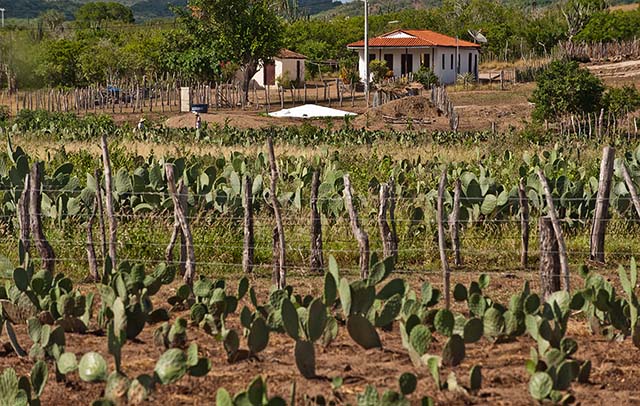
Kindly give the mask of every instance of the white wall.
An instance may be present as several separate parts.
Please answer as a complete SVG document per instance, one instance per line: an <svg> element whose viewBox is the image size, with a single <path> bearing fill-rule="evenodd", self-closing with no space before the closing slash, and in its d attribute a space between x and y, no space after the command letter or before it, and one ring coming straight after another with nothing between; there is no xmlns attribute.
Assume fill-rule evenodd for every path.
<svg viewBox="0 0 640 406"><path fill-rule="evenodd" d="M418 48L376 48L370 47L369 54L375 54L376 59L384 59L385 54L393 54L393 70L395 76L401 76L402 68L401 62L402 56L405 52L413 55L413 62L412 71L415 72L420 68L421 59L424 54L431 54L431 67L440 80L444 84L450 84L455 83L457 75L455 71L456 63L455 58L456 48L452 47ZM469 72L475 74L474 69L478 53L478 49L464 48L460 48L459 51L460 58L459 71L462 74ZM364 50L358 50L359 60L359 72L360 76L364 81L365 73ZM445 60L444 70L442 67L442 57L444 54ZM472 55L471 62L471 66L469 66L468 54ZM452 54L453 56L453 68L451 62Z"/></svg>
<svg viewBox="0 0 640 406"><path fill-rule="evenodd" d="M297 61L300 61L300 83L304 83L305 77L305 64L304 59L284 59L274 58L275 68L275 78L281 77L284 72L289 72L290 79L296 81L297 65ZM262 63L260 63L257 71L252 80L255 85L262 88L264 87L264 76Z"/></svg>

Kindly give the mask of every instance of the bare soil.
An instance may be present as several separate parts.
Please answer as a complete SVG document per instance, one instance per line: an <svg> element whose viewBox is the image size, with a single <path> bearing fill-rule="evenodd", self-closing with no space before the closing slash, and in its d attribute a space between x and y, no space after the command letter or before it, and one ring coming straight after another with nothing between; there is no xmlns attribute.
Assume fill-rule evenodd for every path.
<svg viewBox="0 0 640 406"><path fill-rule="evenodd" d="M441 405L536 405L528 393L528 376L524 366L530 347L536 345L531 339L522 337L507 343L492 343L483 338L479 343L467 345L465 362L454 368L445 368L440 372L443 381L453 370L459 383L465 386L469 384L469 369L474 365L482 365L483 388L476 394L465 394L437 391L432 378L426 368L414 368L401 342L398 326L394 324L392 332L380 332L384 348L380 350L363 350L350 339L344 326L340 326L338 338L327 348L316 347L318 379L306 380L296 370L293 353L294 341L284 334L270 334L268 347L255 358L231 364L227 362L222 344L192 325L188 330L188 341L197 341L201 354L211 358L212 368L208 375L201 378L185 377L175 384L157 387L146 404L189 405L214 404L217 388L224 387L232 393L243 390L257 374L267 379L270 393L289 399L292 381L297 383L297 401L303 404L305 396L322 395L341 404L354 403L356 394L363 392L368 384L375 385L380 392L389 389L398 390L397 378L404 372L414 372L418 377L418 389L409 398L416 405L421 396L430 395ZM568 335L576 339L579 345L576 359L593 361L590 384L572 384L571 389L579 405L640 405L640 375L637 371L638 351L628 339L622 342L613 342L591 335L585 322L577 316L570 322ZM102 395L104 383L89 384L81 381L75 373L68 375L68 382L56 382L52 371L42 398L42 405L85 404ZM126 343L123 349L123 367L127 376L134 377L142 373L152 373L156 361L164 350L153 346L153 326L147 326L136 341ZM537 279L535 271L493 274L491 286L486 291L494 299L504 302L528 280L536 289ZM108 354L106 337L95 334L67 334L67 350L80 355L90 350L99 351L113 368L112 357ZM291 274L290 282L298 292L318 294L323 281L318 277ZM0 368L14 367L20 374L28 374L33 362L0 350ZM437 273L403 275L417 288L425 279L437 286L441 278ZM261 301L266 301L270 282L264 278L252 280L252 285L257 287ZM451 280L467 284L478 277L475 272L456 272ZM176 289L176 285L163 289L154 300L156 305L167 307L165 300ZM24 326L17 326L20 341L27 349L31 344ZM338 376L344 378L344 385L337 391L332 390L331 379ZM429 352L439 354L445 342L439 336ZM229 318L230 327L241 328L236 314ZM188 318L188 312L176 312L172 317L182 316ZM240 346L246 348L245 338ZM460 312L463 306L455 304Z"/></svg>
<svg viewBox="0 0 640 406"><path fill-rule="evenodd" d="M445 129L449 127L449 122L442 112L437 109L426 96L412 96L392 101L378 107L371 108L356 118L353 122L354 127L375 130L391 129L400 130L405 130L409 127L415 129Z"/></svg>

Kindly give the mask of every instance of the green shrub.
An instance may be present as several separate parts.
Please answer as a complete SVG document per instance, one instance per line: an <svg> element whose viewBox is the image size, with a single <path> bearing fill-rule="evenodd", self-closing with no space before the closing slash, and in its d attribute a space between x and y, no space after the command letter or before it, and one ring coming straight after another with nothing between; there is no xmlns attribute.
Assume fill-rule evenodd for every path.
<svg viewBox="0 0 640 406"><path fill-rule="evenodd" d="M640 106L640 94L634 85L629 85L621 88L609 88L604 94L602 100L603 107L610 112L616 115L618 115L628 112L636 111Z"/></svg>
<svg viewBox="0 0 640 406"><path fill-rule="evenodd" d="M438 86L439 84L439 80L437 76L433 71L433 70L423 65L418 71L414 73L413 77L415 82L422 84L425 89L430 89L433 85Z"/></svg>
<svg viewBox="0 0 640 406"><path fill-rule="evenodd" d="M379 60L377 59L370 62L369 67L370 72L372 76L372 81L376 84L380 84L388 75L390 71L385 60Z"/></svg>
<svg viewBox="0 0 640 406"><path fill-rule="evenodd" d="M535 104L533 118L537 120L553 120L568 114L580 114L598 111L601 107L604 88L601 80L592 74L586 69L580 68L577 62L559 60L551 63L546 70L539 73L537 77L537 86L529 100Z"/></svg>
<svg viewBox="0 0 640 406"><path fill-rule="evenodd" d="M0 105L0 123L2 123L8 121L10 117L10 112L9 107L4 105Z"/></svg>

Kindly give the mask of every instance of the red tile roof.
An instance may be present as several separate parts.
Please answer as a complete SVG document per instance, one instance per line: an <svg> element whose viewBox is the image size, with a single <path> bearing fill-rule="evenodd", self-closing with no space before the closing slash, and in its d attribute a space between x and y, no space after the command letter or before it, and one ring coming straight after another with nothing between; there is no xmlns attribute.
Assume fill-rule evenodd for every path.
<svg viewBox="0 0 640 406"><path fill-rule="evenodd" d="M459 46L460 47L471 47L480 48L480 45L468 41L458 40L457 45L455 38L429 30L398 30L369 39L369 46L376 47L430 47L434 46L451 47ZM364 39L347 45L348 48L360 48L364 47ZM406 34L406 37L389 37L395 34Z"/></svg>
<svg viewBox="0 0 640 406"><path fill-rule="evenodd" d="M307 57L299 53L283 48L283 50L282 48L277 56L277 57L281 59L307 59Z"/></svg>

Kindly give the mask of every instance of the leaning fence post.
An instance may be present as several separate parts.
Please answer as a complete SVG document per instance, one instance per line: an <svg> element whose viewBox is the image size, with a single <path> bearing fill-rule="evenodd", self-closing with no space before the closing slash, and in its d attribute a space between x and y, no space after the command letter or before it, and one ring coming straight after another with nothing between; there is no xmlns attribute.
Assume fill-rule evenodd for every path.
<svg viewBox="0 0 640 406"><path fill-rule="evenodd" d="M277 252L278 263L273 276L274 282L279 289L284 289L286 286L286 258L285 251L286 247L285 242L285 238L279 202L277 198L276 188L277 186L278 174L272 138L268 137L267 141L269 157L271 178L270 183L270 188L271 200L274 212L276 223L276 228L274 231L274 259L276 256L276 250ZM277 231L277 248L275 244L276 242L275 234Z"/></svg>
<svg viewBox="0 0 640 406"><path fill-rule="evenodd" d="M443 284L445 303L446 308L449 309L450 305L450 270L447 259L445 242L444 217L444 196L447 179L446 167L442 172L439 184L438 192L437 211L438 237L438 243L443 275Z"/></svg>
<svg viewBox="0 0 640 406"><path fill-rule="evenodd" d="M320 181L320 169L315 169L312 176L311 195L310 205L311 207L311 251L310 268L311 272L320 272L324 269L322 239L322 231L321 220L317 206Z"/></svg>
<svg viewBox="0 0 640 406"><path fill-rule="evenodd" d="M183 183L181 179L180 186L176 188L174 173L174 167L172 163L165 163L165 170L169 192L171 196L177 218L185 238L186 246L186 255L185 272L183 278L184 283L192 287L195 276L195 255L192 236L187 218L186 212L183 208L178 195L178 190L184 191L182 185Z"/></svg>
<svg viewBox="0 0 640 406"><path fill-rule="evenodd" d="M624 180L627 187L631 195L634 206L639 217L640 217L640 200L637 193L637 190L628 171L627 167L625 162L622 162L621 168Z"/></svg>
<svg viewBox="0 0 640 406"><path fill-rule="evenodd" d="M461 183L459 179L455 183L454 195L452 212L450 218L450 231L452 242L452 246L454 253L454 266L461 266L462 264L460 249L459 226L460 199L461 193Z"/></svg>
<svg viewBox="0 0 640 406"><path fill-rule="evenodd" d="M345 174L343 178L344 182L344 201L349 214L352 231L358 242L359 246L359 263L361 276L362 280L368 278L369 264L369 239L367 233L362 228L359 222L358 215L353 203L352 190L349 175Z"/></svg>
<svg viewBox="0 0 640 406"><path fill-rule="evenodd" d="M43 231L41 207L42 197L41 187L42 185L43 162L37 162L32 165L30 177L29 206L30 230L33 237L33 241L42 259L42 267L52 273L54 272L55 260L55 255L53 250L46 238Z"/></svg>
<svg viewBox="0 0 640 406"><path fill-rule="evenodd" d="M555 235L558 242L558 249L560 257L560 263L561 273L564 280L564 289L570 292L570 278L566 247L561 228L556 213L550 188L546 179L541 169L538 169L537 174L543 187L548 208L548 214L552 222Z"/></svg>
<svg viewBox="0 0 640 406"><path fill-rule="evenodd" d="M107 141L104 133L101 139L103 166L104 166L105 184L106 215L107 215L109 223L109 255L113 271L116 269L116 239L117 225L113 207L111 166Z"/></svg>
<svg viewBox="0 0 640 406"><path fill-rule="evenodd" d="M253 268L254 254L254 231L252 199L252 180L250 176L245 175L244 180L244 187L245 187L243 199L244 213L244 229L243 252L243 258L242 262L243 268L243 272L248 273L252 272Z"/></svg>
<svg viewBox="0 0 640 406"><path fill-rule="evenodd" d="M521 266L526 269L528 264L529 229L529 208L528 199L526 193L526 189L523 178L521 178L519 184L518 190L519 198L520 211L521 233Z"/></svg>
<svg viewBox="0 0 640 406"><path fill-rule="evenodd" d="M590 239L590 259L596 261L604 263L605 259L604 250L606 227L608 219L608 213L611 184L613 173L613 168L615 156L615 149L608 146L603 149L603 153L600 170L598 186L598 190L593 222Z"/></svg>

